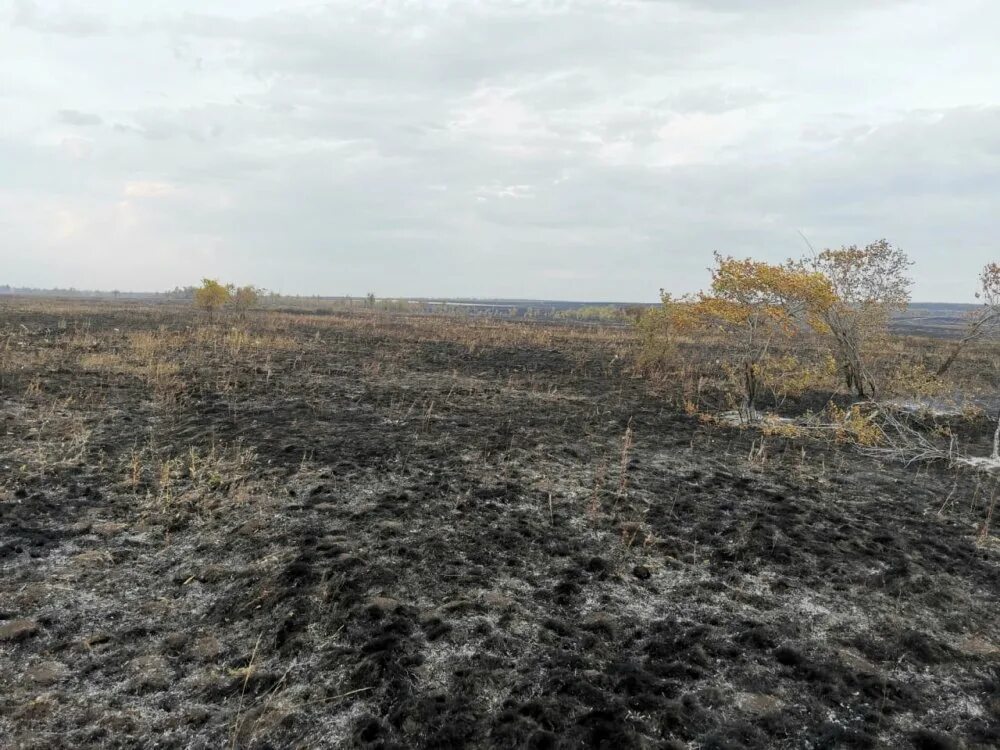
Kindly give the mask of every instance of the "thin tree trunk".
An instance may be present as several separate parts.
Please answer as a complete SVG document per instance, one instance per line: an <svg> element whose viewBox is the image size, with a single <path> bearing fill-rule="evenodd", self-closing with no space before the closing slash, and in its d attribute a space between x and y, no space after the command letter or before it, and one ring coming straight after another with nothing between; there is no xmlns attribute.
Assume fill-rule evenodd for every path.
<svg viewBox="0 0 1000 750"><path fill-rule="evenodd" d="M860 363L853 355L845 364L847 386L848 390L853 392L859 399L866 399L869 395L869 391L873 392L874 388L868 388L870 384L869 379L865 377Z"/></svg>
<svg viewBox="0 0 1000 750"><path fill-rule="evenodd" d="M995 314L989 313L983 315L971 323L965 336L957 342L952 349L948 357L937 370L936 376L940 377L944 375L957 359L962 351L968 343L980 337L986 328L988 323L996 317Z"/></svg>
<svg viewBox="0 0 1000 750"><path fill-rule="evenodd" d="M957 343L952 349L949 355L936 372L936 377L940 378L946 373L957 359L966 342L964 340Z"/></svg>
<svg viewBox="0 0 1000 750"><path fill-rule="evenodd" d="M755 421L756 416L757 378L753 368L755 366L750 362L746 362L744 371L745 387L745 407L748 421Z"/></svg>

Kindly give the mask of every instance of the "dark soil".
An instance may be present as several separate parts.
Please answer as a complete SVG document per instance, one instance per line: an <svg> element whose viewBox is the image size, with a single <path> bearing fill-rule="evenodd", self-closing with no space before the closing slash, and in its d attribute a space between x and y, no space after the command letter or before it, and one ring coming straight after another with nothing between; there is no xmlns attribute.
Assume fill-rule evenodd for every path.
<svg viewBox="0 0 1000 750"><path fill-rule="evenodd" d="M764 453L750 450L760 434L705 424L671 409L628 371L618 346L560 332L514 345L487 323L442 325L399 318L285 316L249 323L250 338L239 350L223 328L200 340L195 318L167 311L0 310L0 426L0 747L727 748L1000 747L1000 544L981 530L997 480L971 472L876 463L845 446L767 438ZM176 338L144 361L140 334ZM148 368L152 358L172 365L164 374Z"/></svg>

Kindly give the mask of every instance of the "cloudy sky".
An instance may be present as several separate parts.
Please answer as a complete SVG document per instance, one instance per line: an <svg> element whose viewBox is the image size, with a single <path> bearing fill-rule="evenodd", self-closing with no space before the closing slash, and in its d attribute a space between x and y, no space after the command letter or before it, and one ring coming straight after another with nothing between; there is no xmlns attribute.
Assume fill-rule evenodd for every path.
<svg viewBox="0 0 1000 750"><path fill-rule="evenodd" d="M653 301L659 288L688 292L705 284L712 251L777 260L804 252L801 230L816 247L868 242L884 236L914 258L917 299L970 301L979 267L1000 257L1000 5L994 0L501 0L312 2L305 0L0 0L0 284L153 290L189 284L206 274L292 293L495 296Z"/></svg>

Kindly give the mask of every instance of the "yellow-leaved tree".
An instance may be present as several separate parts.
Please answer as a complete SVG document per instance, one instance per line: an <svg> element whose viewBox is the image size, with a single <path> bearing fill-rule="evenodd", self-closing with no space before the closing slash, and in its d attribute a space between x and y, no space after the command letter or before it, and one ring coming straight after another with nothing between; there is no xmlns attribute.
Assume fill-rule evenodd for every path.
<svg viewBox="0 0 1000 750"><path fill-rule="evenodd" d="M777 339L793 337L809 326L817 326L828 309L837 303L837 297L829 280L822 274L794 261L778 264L722 256L716 252L710 289L687 301L682 315L674 319L680 327L698 327L721 334L725 345L728 372L740 388L742 400L739 409L742 416L749 421L757 419L757 400L761 390L763 371Z"/></svg>
<svg viewBox="0 0 1000 750"><path fill-rule="evenodd" d="M231 292L229 287L223 285L214 279L204 278L200 287L195 288L193 299L196 307L206 311L211 316L228 303L231 297Z"/></svg>

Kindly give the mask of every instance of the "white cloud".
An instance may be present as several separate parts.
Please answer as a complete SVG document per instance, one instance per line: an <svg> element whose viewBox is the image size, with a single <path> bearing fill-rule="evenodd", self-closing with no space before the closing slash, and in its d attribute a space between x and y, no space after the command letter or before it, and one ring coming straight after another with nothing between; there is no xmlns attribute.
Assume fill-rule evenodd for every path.
<svg viewBox="0 0 1000 750"><path fill-rule="evenodd" d="M125 184L123 192L124 196L128 198L156 198L170 195L176 192L177 188L173 185L169 183L160 181L131 181Z"/></svg>

